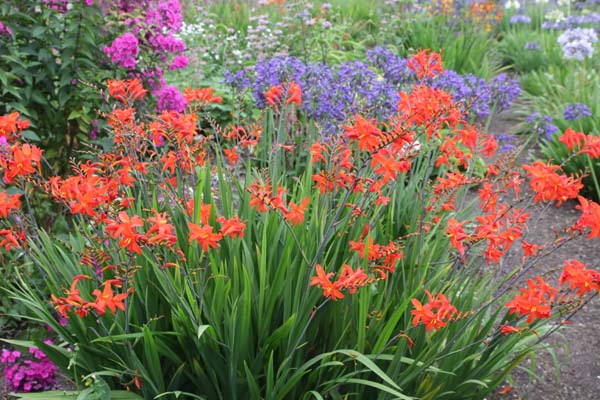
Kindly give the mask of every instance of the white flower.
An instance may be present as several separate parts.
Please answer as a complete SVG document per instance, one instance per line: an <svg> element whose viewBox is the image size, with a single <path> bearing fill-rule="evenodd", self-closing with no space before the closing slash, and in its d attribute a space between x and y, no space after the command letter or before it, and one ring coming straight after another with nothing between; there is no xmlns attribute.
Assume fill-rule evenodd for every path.
<svg viewBox="0 0 600 400"><path fill-rule="evenodd" d="M557 0L557 5L560 7L568 7L570 4L570 0Z"/></svg>
<svg viewBox="0 0 600 400"><path fill-rule="evenodd" d="M505 4L504 3L504 8L509 9L517 9L521 7L521 5L519 1L517 0L507 0Z"/></svg>
<svg viewBox="0 0 600 400"><path fill-rule="evenodd" d="M565 16L563 12L557 9L555 9L545 15L545 19L550 21L559 22L563 21L565 20Z"/></svg>

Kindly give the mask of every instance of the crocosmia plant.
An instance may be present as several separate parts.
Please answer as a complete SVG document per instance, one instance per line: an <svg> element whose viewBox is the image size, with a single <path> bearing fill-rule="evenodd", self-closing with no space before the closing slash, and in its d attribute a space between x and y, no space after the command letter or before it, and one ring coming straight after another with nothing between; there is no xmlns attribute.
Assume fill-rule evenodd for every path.
<svg viewBox="0 0 600 400"><path fill-rule="evenodd" d="M466 118L465 104L457 104L449 92L426 84L445 71L439 54L423 50L407 60L417 82L399 93L394 114L384 119L357 114L347 118L340 133L324 135L304 114L302 86L290 78L263 90L264 108L255 111L256 119L241 119L224 126L217 126L208 107L223 100L212 88L186 89L181 110L164 109L150 116L142 105L147 92L137 79L106 82L112 110L105 117L111 143L104 149L91 148L86 161L73 163L70 174L48 177L42 150L21 137L28 122L15 113L0 117L0 169L3 177L0 192L0 243L2 251L37 269L44 278L40 285L21 275L9 293L27 307L33 318L50 326L59 338L52 343L35 343L74 383L84 376L114 390L127 390L144 398L259 399L359 398L364 399L480 399L494 390L517 364L540 346L540 341L567 320L600 288L599 273L576 259L565 260L559 276L537 276L531 272L545 255L579 237L600 238L600 205L579 195L582 176L567 176L560 167L539 161L516 167L514 150L496 155L497 141ZM532 214L572 199L579 201L580 218L574 225L561 227L549 243L528 236L527 223ZM68 235L56 236L36 225L28 201L33 191L42 193L70 214ZM574 152L600 157L597 138L569 130L560 139ZM512 253L511 264L502 263Z"/></svg>

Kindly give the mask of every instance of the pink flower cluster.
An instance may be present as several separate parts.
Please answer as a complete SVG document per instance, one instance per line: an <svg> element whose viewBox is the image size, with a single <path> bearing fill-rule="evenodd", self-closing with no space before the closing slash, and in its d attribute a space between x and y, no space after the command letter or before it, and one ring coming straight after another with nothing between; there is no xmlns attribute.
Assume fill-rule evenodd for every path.
<svg viewBox="0 0 600 400"><path fill-rule="evenodd" d="M29 348L30 357L27 357L18 351L3 349L0 358L0 362L7 389L12 392L34 392L52 389L55 384L55 379L57 368L46 356L43 352L35 348ZM49 339L44 343L51 344Z"/></svg>
<svg viewBox="0 0 600 400"><path fill-rule="evenodd" d="M171 110L182 112L187 105L183 96L175 86L166 86L163 76L163 71L162 67L166 66L171 70L187 68L189 61L183 53L186 47L185 42L174 35L182 28L183 21L180 0L160 0L148 3L138 0L127 1L119 4L121 11L131 13L136 10L141 11L141 18L128 19L124 22L129 31L116 38L110 46L105 47L104 51L110 58L112 62L131 71L137 68L139 72L129 74L133 78L140 78L152 88L153 95L157 97L157 107L158 111ZM152 53L152 57L144 58L150 60L157 60L160 62L147 65L142 65L138 56L146 52Z"/></svg>
<svg viewBox="0 0 600 400"><path fill-rule="evenodd" d="M5 34L7 35L11 35L12 33L9 27L2 24L2 22L0 22L0 36Z"/></svg>
<svg viewBox="0 0 600 400"><path fill-rule="evenodd" d="M126 33L116 38L110 47L105 47L104 52L110 57L112 62L118 63L122 67L130 70L136 68L136 58L139 53L139 41L132 33Z"/></svg>

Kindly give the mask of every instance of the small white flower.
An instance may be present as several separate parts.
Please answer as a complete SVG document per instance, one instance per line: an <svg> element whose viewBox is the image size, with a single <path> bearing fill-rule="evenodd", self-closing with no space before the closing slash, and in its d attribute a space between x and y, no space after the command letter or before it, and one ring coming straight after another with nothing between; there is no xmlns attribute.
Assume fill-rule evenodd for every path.
<svg viewBox="0 0 600 400"><path fill-rule="evenodd" d="M556 22L560 22L565 20L565 16L563 12L557 9L555 9L545 15L545 19L551 21Z"/></svg>
<svg viewBox="0 0 600 400"><path fill-rule="evenodd" d="M504 6L504 8L509 9L519 9L521 6L520 2L517 0L507 0Z"/></svg>

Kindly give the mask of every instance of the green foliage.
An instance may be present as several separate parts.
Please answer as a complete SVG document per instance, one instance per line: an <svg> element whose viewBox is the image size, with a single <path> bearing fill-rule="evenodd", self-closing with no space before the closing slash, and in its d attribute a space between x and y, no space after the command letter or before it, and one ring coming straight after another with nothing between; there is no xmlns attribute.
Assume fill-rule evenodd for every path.
<svg viewBox="0 0 600 400"><path fill-rule="evenodd" d="M45 279L40 286L20 274L10 294L27 308L33 319L50 325L63 342L59 344L34 343L76 381L82 375L95 376L90 394L126 386L148 399L173 396L233 399L342 398L347 395L362 398L480 398L493 390L517 363L535 349L537 338L532 332L505 337L498 332L498 322L508 319L502 306L510 276L497 281L481 271L478 259L464 265L452 251L443 228L447 215L432 225L433 214L425 210L434 191L431 185L439 143L426 143L422 130L423 149L414 158L410 173L401 175L382 193L392 198L388 207L373 203L380 196L341 189L323 195L313 188L311 156L308 152L309 138L319 138L319 131L310 125L292 156L272 143L290 143L289 138L297 134L296 127L284 124L293 106L276 113L269 109L264 116L263 133L257 152L244 167L228 168L221 161L221 146L213 147L214 163L196 166L191 175L177 171L178 187L165 186L162 165L149 166L148 174L127 191L135 201L131 213L146 216L151 209L163 211L174 224L183 259L165 246L145 247L139 255L121 248L117 240L108 240L101 223L78 220L63 241L41 230L29 241L28 254L31 264L40 268ZM323 297L322 291L310 286L317 262L333 273L347 263L369 269L369 261L350 249L349 242L359 240L367 225L374 244L402 240L404 256L392 274L373 281L337 302ZM78 317L71 312L68 325L62 327L48 303L47 292L60 296L77 275L93 276L78 282L77 290L85 297L104 280L119 278L128 297L123 311ZM304 223L293 227L274 211L257 213L247 188L264 178L287 188L293 203L309 197ZM421 325L412 327L411 298L423 299L423 289L446 294L459 310L471 311L444 328L430 333ZM247 225L242 238L223 238L218 248L205 251L188 239L190 222L200 224L200 203L212 205L208 224L215 224L216 215L239 216ZM81 261L84 253L109 251L111 268L105 268L101 278ZM462 209L453 215L463 219L471 209L463 199L467 191L465 187L456 194ZM369 159L357 158L357 171L374 174ZM177 200L191 195L196 206L190 215ZM366 215L356 217L348 204L359 206ZM538 333L544 331L546 324L535 324ZM142 160L144 151L135 153Z"/></svg>
<svg viewBox="0 0 600 400"><path fill-rule="evenodd" d="M95 6L88 6L83 2L73 2L71 11L63 13L33 1L23 2L9 0L0 4L0 20L12 29L12 35L0 35L0 114L17 111L30 119L36 134L29 137L31 141L45 148L47 158L55 170L64 171L79 144L89 142L89 134L101 100L94 84L114 75L98 62L103 56L98 44L102 42L104 19L99 8Z"/></svg>
<svg viewBox="0 0 600 400"><path fill-rule="evenodd" d="M540 72L548 70L548 66L559 65L563 62L560 48L556 42L557 35L553 32L525 30L523 29L516 29L506 32L498 44L498 51L501 56L503 65L508 66L516 72L522 74L534 71ZM540 50L530 49L526 49L526 45L530 43L534 43L540 46Z"/></svg>
<svg viewBox="0 0 600 400"><path fill-rule="evenodd" d="M588 65L573 62L563 66L551 66L547 72L534 71L526 75L522 81L522 85L526 92L525 97L527 101L526 106L522 111L523 114L533 112L553 116L553 122L559 129L559 133L552 136L550 141L540 140L543 155L554 162L563 165L564 170L572 174L588 174L583 180L586 194L595 199L600 199L600 166L597 161L593 161L586 155L571 157L565 145L558 141L560 134L569 128L592 135L600 135L600 77L595 70ZM580 103L590 106L592 116L573 121L564 120L563 113L566 105Z"/></svg>

